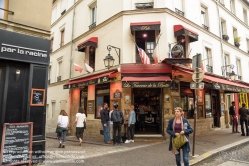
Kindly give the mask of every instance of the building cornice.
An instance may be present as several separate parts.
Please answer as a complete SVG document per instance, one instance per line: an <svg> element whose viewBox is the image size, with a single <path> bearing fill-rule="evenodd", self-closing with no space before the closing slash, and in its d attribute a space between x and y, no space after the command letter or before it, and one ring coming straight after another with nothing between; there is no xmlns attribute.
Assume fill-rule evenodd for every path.
<svg viewBox="0 0 249 166"><path fill-rule="evenodd" d="M50 54L52 55L71 44L72 41L74 43L82 39L108 24L112 22L117 19L126 15L149 14L147 13L164 13L169 14L180 20L204 33L225 44L235 49L241 53L247 56L248 56L248 53L227 42L224 42L222 38L203 28L199 25L178 14L175 12L167 8L153 8L155 9L139 10L132 10L122 11L114 15L108 19L97 25L92 29L88 31L87 31L74 39L74 40L69 42L63 46L59 48Z"/></svg>

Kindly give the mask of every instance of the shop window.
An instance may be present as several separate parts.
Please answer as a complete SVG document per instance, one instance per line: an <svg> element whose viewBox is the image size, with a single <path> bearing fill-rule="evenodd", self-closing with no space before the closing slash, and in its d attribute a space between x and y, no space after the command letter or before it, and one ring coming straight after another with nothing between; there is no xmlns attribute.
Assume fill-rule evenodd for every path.
<svg viewBox="0 0 249 166"><path fill-rule="evenodd" d="M96 95L95 100L96 98L95 106L96 110L95 108L95 118L100 119L100 112L103 107L104 103L107 103L109 107L111 103L110 102L110 85L109 83L107 84L102 84L96 85Z"/></svg>
<svg viewBox="0 0 249 166"><path fill-rule="evenodd" d="M86 116L87 114L87 89L83 89L82 91L81 89L80 96L80 107L82 107L86 112Z"/></svg>
<svg viewBox="0 0 249 166"><path fill-rule="evenodd" d="M206 118L211 118L212 116L211 102L211 98L209 93L205 93L205 106Z"/></svg>
<svg viewBox="0 0 249 166"><path fill-rule="evenodd" d="M242 107L242 104L245 103L246 104L246 108L248 108L248 100L247 93L239 93L239 107Z"/></svg>

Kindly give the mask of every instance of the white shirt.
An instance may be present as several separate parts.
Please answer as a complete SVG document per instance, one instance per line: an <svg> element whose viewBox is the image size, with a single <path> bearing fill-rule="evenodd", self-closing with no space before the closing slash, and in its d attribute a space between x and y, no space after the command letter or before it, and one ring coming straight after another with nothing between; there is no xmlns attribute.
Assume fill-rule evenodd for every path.
<svg viewBox="0 0 249 166"><path fill-rule="evenodd" d="M86 115L83 113L78 113L76 114L77 120L76 128L77 127L84 127L83 121L84 122L86 118Z"/></svg>
<svg viewBox="0 0 249 166"><path fill-rule="evenodd" d="M69 127L68 126L69 120L68 121L68 116L64 116L60 115L58 117L58 121L57 122L58 126L65 128Z"/></svg>
<svg viewBox="0 0 249 166"><path fill-rule="evenodd" d="M113 124L113 121L111 121L111 115L113 111L112 109L109 113L110 124Z"/></svg>

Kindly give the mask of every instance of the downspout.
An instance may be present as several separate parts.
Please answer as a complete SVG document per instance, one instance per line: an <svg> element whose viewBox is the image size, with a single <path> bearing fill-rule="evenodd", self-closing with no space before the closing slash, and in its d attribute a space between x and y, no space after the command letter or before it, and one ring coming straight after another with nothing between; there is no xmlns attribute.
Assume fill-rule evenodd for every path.
<svg viewBox="0 0 249 166"><path fill-rule="evenodd" d="M72 26L72 31L71 40L71 44L70 59L70 72L69 79L73 78L72 77L72 58L73 46L74 32L74 24L75 18L74 20L75 14L75 6L76 8L75 3L76 0L74 0L74 7L73 11Z"/></svg>

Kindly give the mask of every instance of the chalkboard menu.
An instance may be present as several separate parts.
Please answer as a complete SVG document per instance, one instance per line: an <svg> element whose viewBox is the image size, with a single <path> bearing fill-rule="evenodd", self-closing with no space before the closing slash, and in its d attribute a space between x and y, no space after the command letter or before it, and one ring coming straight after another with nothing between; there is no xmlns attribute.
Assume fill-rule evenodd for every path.
<svg viewBox="0 0 249 166"><path fill-rule="evenodd" d="M1 155L0 157L1 165L11 165L26 164L31 165L32 149L32 144L33 128L33 124L32 122L29 122L25 123L5 123L3 127L2 141L1 146Z"/></svg>
<svg viewBox="0 0 249 166"><path fill-rule="evenodd" d="M45 98L45 89L32 89L31 92L30 104L31 103L30 105L33 106L44 106Z"/></svg>

